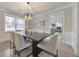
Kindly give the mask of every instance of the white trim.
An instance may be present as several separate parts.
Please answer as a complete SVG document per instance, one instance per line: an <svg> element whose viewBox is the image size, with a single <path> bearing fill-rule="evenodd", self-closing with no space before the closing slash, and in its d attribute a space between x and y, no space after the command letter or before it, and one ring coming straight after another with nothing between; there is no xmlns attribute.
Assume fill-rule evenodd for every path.
<svg viewBox="0 0 79 59"><path fill-rule="evenodd" d="M22 17L21 14L19 14L15 12L4 8L0 8L0 12L4 13L6 16L6 14L9 15L14 15L20 17Z"/></svg>

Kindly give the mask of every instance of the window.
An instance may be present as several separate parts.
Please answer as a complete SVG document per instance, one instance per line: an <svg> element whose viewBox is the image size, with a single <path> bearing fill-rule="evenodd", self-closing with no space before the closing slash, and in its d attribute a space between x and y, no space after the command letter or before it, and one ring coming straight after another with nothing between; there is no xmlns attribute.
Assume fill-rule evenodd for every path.
<svg viewBox="0 0 79 59"><path fill-rule="evenodd" d="M11 31L15 31L15 18L11 17L5 16L5 30L6 32Z"/></svg>
<svg viewBox="0 0 79 59"><path fill-rule="evenodd" d="M8 32L16 32L18 34L25 35L25 21L23 19L15 18L7 16L5 16L5 31ZM18 32L17 31L17 30L22 30Z"/></svg>
<svg viewBox="0 0 79 59"><path fill-rule="evenodd" d="M16 22L16 31L17 29L16 33L18 34L25 35L25 21L22 19L18 19L17 17ZM19 30L20 30L20 31L19 32Z"/></svg>
<svg viewBox="0 0 79 59"><path fill-rule="evenodd" d="M16 30L23 30L24 32L25 28L25 21L21 19L16 19Z"/></svg>

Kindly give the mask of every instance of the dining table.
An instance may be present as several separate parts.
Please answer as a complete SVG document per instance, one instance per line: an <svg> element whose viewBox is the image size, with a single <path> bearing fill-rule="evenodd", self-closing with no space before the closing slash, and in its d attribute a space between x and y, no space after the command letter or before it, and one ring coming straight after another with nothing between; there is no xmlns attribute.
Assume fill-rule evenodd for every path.
<svg viewBox="0 0 79 59"><path fill-rule="evenodd" d="M38 57L38 55L41 51L37 46L37 44L41 42L42 40L51 35L51 33L46 33L34 32L27 32L27 33L25 37L32 40L32 53L33 57Z"/></svg>

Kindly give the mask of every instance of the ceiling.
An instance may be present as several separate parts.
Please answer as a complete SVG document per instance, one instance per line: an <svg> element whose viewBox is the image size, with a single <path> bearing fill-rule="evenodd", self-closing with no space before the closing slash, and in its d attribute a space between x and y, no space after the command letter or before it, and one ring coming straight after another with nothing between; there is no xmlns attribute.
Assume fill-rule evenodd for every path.
<svg viewBox="0 0 79 59"><path fill-rule="evenodd" d="M30 11L33 15L37 15L48 11L53 10L60 7L70 4L70 2L30 2L30 7L31 5L30 10ZM28 13L28 9L27 11L28 7L26 4L26 2L0 2L0 8L7 9L5 10L13 11L21 15L25 15L23 14Z"/></svg>

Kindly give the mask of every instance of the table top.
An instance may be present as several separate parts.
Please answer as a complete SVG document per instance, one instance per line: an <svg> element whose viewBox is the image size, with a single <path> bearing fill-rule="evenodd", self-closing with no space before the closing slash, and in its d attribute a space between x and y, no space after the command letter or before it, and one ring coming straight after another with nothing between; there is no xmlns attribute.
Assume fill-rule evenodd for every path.
<svg viewBox="0 0 79 59"><path fill-rule="evenodd" d="M38 42L51 35L50 33L44 33L34 32L30 33L31 32L27 33L26 37L33 40L34 41Z"/></svg>

